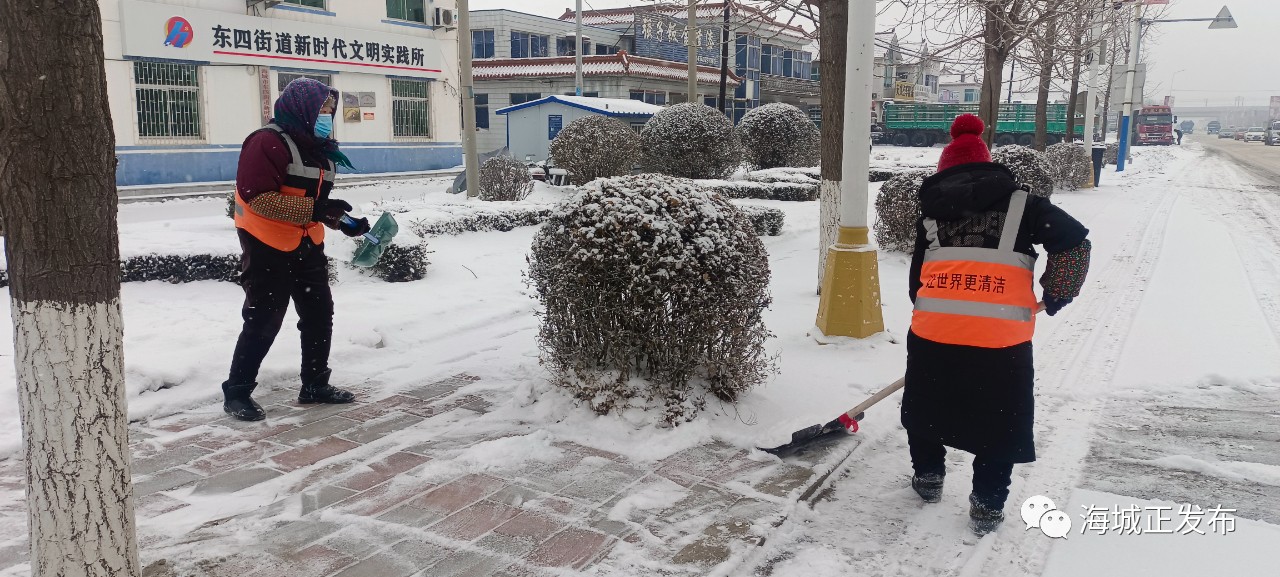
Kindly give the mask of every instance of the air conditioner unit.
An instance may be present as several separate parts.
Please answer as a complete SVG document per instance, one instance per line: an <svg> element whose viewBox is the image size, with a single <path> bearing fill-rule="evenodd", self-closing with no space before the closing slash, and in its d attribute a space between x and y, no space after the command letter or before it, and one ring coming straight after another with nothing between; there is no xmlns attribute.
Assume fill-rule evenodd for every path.
<svg viewBox="0 0 1280 577"><path fill-rule="evenodd" d="M439 8L435 8L435 16L434 23L436 26L449 27L454 27L454 11L450 9Z"/></svg>

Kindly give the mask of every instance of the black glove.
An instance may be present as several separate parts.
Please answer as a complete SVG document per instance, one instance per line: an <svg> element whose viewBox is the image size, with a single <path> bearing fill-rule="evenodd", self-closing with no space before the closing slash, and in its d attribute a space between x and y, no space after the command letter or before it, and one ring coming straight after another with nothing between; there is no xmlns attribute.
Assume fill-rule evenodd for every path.
<svg viewBox="0 0 1280 577"><path fill-rule="evenodd" d="M312 221L326 223L332 227L336 228L341 217L353 208L349 203L339 199L317 199L314 205Z"/></svg>
<svg viewBox="0 0 1280 577"><path fill-rule="evenodd" d="M1045 308L1045 311L1048 315L1053 316L1074 299L1072 298L1057 298L1046 294L1043 300Z"/></svg>
<svg viewBox="0 0 1280 577"><path fill-rule="evenodd" d="M348 237L358 237L370 231L371 227L367 218L364 217L356 219L345 214L339 221L339 230Z"/></svg>

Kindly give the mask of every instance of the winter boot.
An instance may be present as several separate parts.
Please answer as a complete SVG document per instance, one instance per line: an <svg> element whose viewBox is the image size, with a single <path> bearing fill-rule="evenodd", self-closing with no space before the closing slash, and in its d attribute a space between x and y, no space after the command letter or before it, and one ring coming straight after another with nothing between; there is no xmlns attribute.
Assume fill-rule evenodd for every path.
<svg viewBox="0 0 1280 577"><path fill-rule="evenodd" d="M926 503L936 503L940 501L942 493L944 481L944 475L935 473L927 473L919 475L913 475L911 482L912 487Z"/></svg>
<svg viewBox="0 0 1280 577"><path fill-rule="evenodd" d="M970 499L971 508L970 513L970 527L977 536L985 535L997 529L1004 519L1003 507L996 508L990 507L979 500L975 495L971 494Z"/></svg>
<svg viewBox="0 0 1280 577"><path fill-rule="evenodd" d="M310 379L305 378L297 401L302 404L343 404L355 402L355 395L351 392L333 387L328 383L332 370L326 370Z"/></svg>
<svg viewBox="0 0 1280 577"><path fill-rule="evenodd" d="M249 396L256 387L258 383L234 384L229 380L221 384L224 392L224 412L240 420L247 421L259 421L264 419L266 414L263 408Z"/></svg>

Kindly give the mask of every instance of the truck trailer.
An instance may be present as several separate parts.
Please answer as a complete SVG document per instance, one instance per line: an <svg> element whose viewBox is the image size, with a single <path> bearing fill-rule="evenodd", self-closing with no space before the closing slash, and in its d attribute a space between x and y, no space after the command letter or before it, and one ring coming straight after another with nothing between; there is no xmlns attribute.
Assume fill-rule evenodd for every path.
<svg viewBox="0 0 1280 577"><path fill-rule="evenodd" d="M963 114L978 114L978 104L946 104L886 103L884 110L884 141L893 145L925 147L950 141L950 127L956 117ZM995 143L1000 146L1014 144L1033 145L1035 132L1035 103L1000 104ZM1067 104L1049 104L1047 113L1048 145L1065 141ZM1075 130L1077 139L1083 137L1083 117L1078 115Z"/></svg>

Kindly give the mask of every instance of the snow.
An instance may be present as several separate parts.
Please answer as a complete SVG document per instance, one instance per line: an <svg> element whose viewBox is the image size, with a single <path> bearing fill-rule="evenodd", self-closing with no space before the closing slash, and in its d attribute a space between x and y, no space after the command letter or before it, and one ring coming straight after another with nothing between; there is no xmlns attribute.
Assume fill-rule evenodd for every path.
<svg viewBox="0 0 1280 577"><path fill-rule="evenodd" d="M1260 182L1193 145L1170 149L1138 148L1127 172L1104 171L1101 188L1055 193L1053 200L1092 229L1093 266L1083 294L1056 316L1039 318L1037 336L1037 463L1016 466L1005 526L992 535L975 540L966 527L970 456L952 450L943 502L924 506L907 485L910 467L895 396L868 410L856 450L831 477L831 493L813 508L800 504L777 530L764 518L752 528L768 536L764 547L740 550L735 562L710 574L798 577L840 574L884 576L1261 575L1280 564L1280 463L1274 458L1276 417L1280 410L1280 249L1280 201ZM431 268L425 280L391 285L344 269L335 288L334 382L362 386L381 398L460 371L481 378L456 393L482 396L495 404L485 419L462 428L448 413L361 449L364 462L420 442L457 443L449 459L439 459L395 482L416 485L461 471L480 472L548 462L566 440L648 463L713 440L741 448L785 442L792 431L829 419L901 376L911 307L906 294L907 254L879 251L885 333L864 340L824 339L815 331L818 203L755 201L744 204L776 207L787 214L782 236L763 238L772 270L768 352L778 355L779 373L731 406L712 401L695 421L672 428L658 427L659 417L634 409L600 417L550 385L538 361L536 304L522 278L535 227L432 238ZM215 411L240 323L241 290L230 283L202 282L179 285L155 282L122 285L127 393L131 420L162 422L195 411ZM1016 508L1030 495L1048 495L1079 524L1084 507L1217 506L1239 509L1229 535L1082 535L1077 524L1064 540L1023 528ZM120 213L122 253L239 251L222 199L122 205ZM262 507L315 471L305 467L233 495L190 496L193 506L145 522L143 535L180 535L209 520ZM465 199L442 193L449 181L437 178L344 189L340 195L364 214L399 202L426 216L470 209ZM259 378L266 392L296 381L299 347L292 310ZM611 520L631 520L666 508L687 489L659 484L635 488L605 510ZM685 574L683 568L645 557L641 544L620 543L595 575ZM0 459L21 448L13 371L0 371ZM941 149L876 147L872 167L934 167ZM569 194L540 184L524 203L548 206ZM334 513L324 519L346 524L354 539L376 535L352 517ZM301 503L284 503L271 520L298 518ZM20 508L21 493L0 491L0 504ZM0 330L0 357L12 354L12 333ZM199 543L167 551L200 558ZM7 297L0 307L0 322L10 322ZM642 539L679 540L679 535L645 535ZM235 534L247 547L254 535Z"/></svg>
<svg viewBox="0 0 1280 577"><path fill-rule="evenodd" d="M542 103L559 102L580 106L604 114L618 116L651 116L664 109L664 107L635 100L572 96L552 95L535 102L534 106ZM497 114L504 114L515 107L508 107L496 111ZM518 106L527 107L529 103Z"/></svg>

